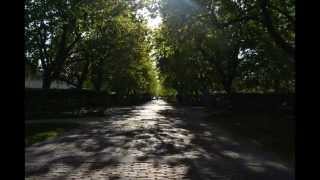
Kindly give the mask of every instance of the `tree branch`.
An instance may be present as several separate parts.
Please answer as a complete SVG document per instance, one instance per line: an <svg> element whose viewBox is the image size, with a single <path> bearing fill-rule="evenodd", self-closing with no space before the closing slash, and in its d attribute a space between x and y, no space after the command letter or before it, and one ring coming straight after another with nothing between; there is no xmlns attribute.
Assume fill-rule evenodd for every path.
<svg viewBox="0 0 320 180"><path fill-rule="evenodd" d="M288 14L290 13L283 11L285 10L282 10L279 8L275 6L271 5L270 4L270 8L271 8L277 11L282 14L287 18L293 28L295 24L295 21L293 17Z"/></svg>
<svg viewBox="0 0 320 180"><path fill-rule="evenodd" d="M267 29L270 35L274 40L276 44L286 52L289 56L291 61L295 61L294 57L294 53L295 49L281 37L275 29L273 25L273 23L270 14L268 10L269 4L269 0L261 0L260 5L260 6L262 10L261 12L262 12L263 23Z"/></svg>
<svg viewBox="0 0 320 180"><path fill-rule="evenodd" d="M75 39L66 49L67 54L69 54L69 53L77 42L81 39L81 34L78 34L78 32Z"/></svg>

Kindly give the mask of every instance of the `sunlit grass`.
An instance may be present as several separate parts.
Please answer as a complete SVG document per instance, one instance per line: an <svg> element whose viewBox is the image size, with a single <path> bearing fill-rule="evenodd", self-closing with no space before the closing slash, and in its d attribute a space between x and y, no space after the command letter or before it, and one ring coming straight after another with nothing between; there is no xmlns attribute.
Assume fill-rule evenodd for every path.
<svg viewBox="0 0 320 180"><path fill-rule="evenodd" d="M25 129L25 146L29 146L33 144L47 140L55 139L56 138L64 132L68 131L75 128L79 127L79 124L73 123L48 123L44 122L42 123L36 123L26 124Z"/></svg>

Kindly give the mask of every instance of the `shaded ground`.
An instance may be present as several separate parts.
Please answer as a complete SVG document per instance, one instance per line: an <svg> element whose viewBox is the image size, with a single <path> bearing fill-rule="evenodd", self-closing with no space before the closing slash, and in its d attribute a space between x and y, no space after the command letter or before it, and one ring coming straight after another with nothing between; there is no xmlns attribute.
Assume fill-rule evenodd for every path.
<svg viewBox="0 0 320 180"><path fill-rule="evenodd" d="M158 179L234 179L238 180L265 179L281 180L294 179L294 171L292 166L278 159L274 154L266 152L253 143L239 138L235 139L229 134L206 120L208 115L203 108L172 107L163 101L158 100L139 106L116 108L108 110L106 117L79 121L83 124L82 128L71 131L56 139L38 143L26 148L26 179Z"/></svg>
<svg viewBox="0 0 320 180"><path fill-rule="evenodd" d="M208 121L212 121L217 124L232 133L234 137L238 137L245 138L253 142L258 145L262 146L265 150L274 152L278 154L281 158L287 162L294 163L295 151L294 149L295 147L294 139L295 135L295 120L293 115L289 115L290 113L261 112L260 112L254 112L250 111L246 112L233 112L227 115L222 115L212 114ZM214 113L214 110L210 111Z"/></svg>

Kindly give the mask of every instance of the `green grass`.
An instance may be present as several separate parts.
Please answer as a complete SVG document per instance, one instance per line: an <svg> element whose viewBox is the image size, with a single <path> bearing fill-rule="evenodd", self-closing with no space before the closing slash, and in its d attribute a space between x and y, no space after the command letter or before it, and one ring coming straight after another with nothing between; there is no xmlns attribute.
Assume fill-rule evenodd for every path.
<svg viewBox="0 0 320 180"><path fill-rule="evenodd" d="M210 120L229 130L235 137L246 138L254 140L262 145L263 149L276 153L282 159L288 162L294 162L294 143L295 133L294 120L285 115L282 115L274 113L268 113L248 112L246 113L234 113L227 115L215 115L211 116Z"/></svg>
<svg viewBox="0 0 320 180"><path fill-rule="evenodd" d="M75 123L68 122L64 123L54 123L42 122L40 123L27 123L25 126L25 142L26 146L29 146L38 142L56 138L57 137L64 132L74 129L79 127L79 124Z"/></svg>

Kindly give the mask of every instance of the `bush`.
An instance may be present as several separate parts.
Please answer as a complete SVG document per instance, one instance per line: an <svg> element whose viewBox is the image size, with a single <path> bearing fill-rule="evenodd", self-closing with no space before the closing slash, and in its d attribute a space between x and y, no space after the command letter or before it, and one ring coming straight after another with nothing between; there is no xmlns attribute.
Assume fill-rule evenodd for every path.
<svg viewBox="0 0 320 180"><path fill-rule="evenodd" d="M294 108L295 104L295 94L268 94L238 93L230 95L220 93L222 94L215 94L204 96L185 95L185 96L178 95L176 98L179 104L188 105L197 105L210 106L214 108L231 109L235 111L279 111L283 110L292 112Z"/></svg>
<svg viewBox="0 0 320 180"><path fill-rule="evenodd" d="M112 106L127 105L137 104L151 100L151 96L147 94L135 95L130 96L110 95L104 92L97 92L88 90L68 89L51 89L47 90L41 89L25 89L25 112L27 119L31 118L44 117L55 117L81 115L81 112L87 112L84 114L92 114L93 110L97 115L103 115L103 111L107 108Z"/></svg>

